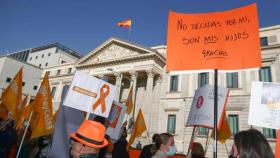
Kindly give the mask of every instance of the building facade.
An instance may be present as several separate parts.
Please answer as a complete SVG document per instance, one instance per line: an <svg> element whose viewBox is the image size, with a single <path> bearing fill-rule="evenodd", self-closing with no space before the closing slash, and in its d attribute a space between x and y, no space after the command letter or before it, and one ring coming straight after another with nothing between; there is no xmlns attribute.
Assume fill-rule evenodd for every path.
<svg viewBox="0 0 280 158"><path fill-rule="evenodd" d="M74 71L81 71L105 80L116 85L119 89L116 99L123 103L127 98L130 86L133 86L135 105L134 115L135 118L140 107L143 112L148 131L151 135L155 133L169 132L174 134L178 152L186 153L187 151L193 128L189 127L185 127L186 119L188 115L194 94L196 89L206 84L214 84L214 74L210 72L195 74L173 75L166 72L166 46L159 46L150 48L116 38L111 38L83 57L74 63L58 65L44 69L43 73L50 73L50 82L53 96L53 100L57 109L64 98L73 77ZM280 25L271 27L260 29L260 38L262 45L261 49L262 53L262 67L258 70L245 70L229 73L219 73L219 86L227 87L230 91L226 111L229 123L232 133L251 128L248 124L248 117L251 87L251 81L280 82ZM207 135L211 134L208 129L202 128L196 128L195 133L195 141L199 141L205 146L207 140L211 140L209 144L213 144L212 138L207 139ZM226 145L222 144L218 144L218 153L219 157L227 157L227 149L231 150L232 138L226 141ZM255 127L265 134L273 149L275 144L275 131L271 129L266 129ZM140 139L143 145L148 143L148 137L144 134ZM207 156L212 156L212 145L207 148ZM71 69L71 73L67 72Z"/></svg>
<svg viewBox="0 0 280 158"><path fill-rule="evenodd" d="M2 94L3 89L7 87L20 69L22 66L23 68L23 83L22 87L23 93L24 96L29 95L32 100L35 96L39 87L38 87L41 81L41 79L42 69L39 68L30 64L20 61L9 56L3 56L1 57L0 58L0 93Z"/></svg>
<svg viewBox="0 0 280 158"><path fill-rule="evenodd" d="M27 49L9 54L8 55L21 61L26 62L39 67L40 68L45 68L51 66L70 62L74 62L81 58L82 56L77 52L59 43L52 43L54 44L50 44L34 48Z"/></svg>

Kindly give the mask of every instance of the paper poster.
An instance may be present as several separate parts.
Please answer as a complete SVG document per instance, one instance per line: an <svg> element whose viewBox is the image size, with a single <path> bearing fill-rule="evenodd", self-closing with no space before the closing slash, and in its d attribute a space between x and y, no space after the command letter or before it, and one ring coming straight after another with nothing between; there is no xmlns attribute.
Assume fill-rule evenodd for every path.
<svg viewBox="0 0 280 158"><path fill-rule="evenodd" d="M169 13L167 38L167 71L201 70L206 69L233 70L240 69L256 68L261 66L260 46L258 20L256 3L250 5L235 9L219 12L192 14L187 14L172 12Z"/></svg>
<svg viewBox="0 0 280 158"><path fill-rule="evenodd" d="M117 123L119 119L119 117L121 113L122 107L117 105L116 106L116 102L113 102L111 109L111 110L107 119L108 119L109 125L110 127L115 128Z"/></svg>
<svg viewBox="0 0 280 158"><path fill-rule="evenodd" d="M107 118L111 109L112 104L114 97L115 99L116 91L116 87L113 85L109 83L99 79L87 74L77 71L75 74L73 79L69 90L63 105L67 106L87 112L88 112Z"/></svg>
<svg viewBox="0 0 280 158"><path fill-rule="evenodd" d="M280 84L278 83L270 83L260 82L254 81L253 83L252 81L251 95L250 102L249 115L248 124L267 128L280 129Z"/></svg>
<svg viewBox="0 0 280 158"><path fill-rule="evenodd" d="M210 85L206 85L196 90L195 94L189 114L188 114L186 126L201 126L209 128L213 128L214 126L213 121L214 123L214 86ZM227 89L223 87L218 87L218 120L219 126L217 127L220 127L222 114L225 108L228 95L228 89Z"/></svg>
<svg viewBox="0 0 280 158"><path fill-rule="evenodd" d="M118 103L114 101L113 104L112 109L108 118L109 123L109 127L107 128L106 135L107 133L110 137L111 138L115 140L118 140L120 136L121 128L122 127L126 112L127 107L124 104ZM120 113L119 111L120 108Z"/></svg>

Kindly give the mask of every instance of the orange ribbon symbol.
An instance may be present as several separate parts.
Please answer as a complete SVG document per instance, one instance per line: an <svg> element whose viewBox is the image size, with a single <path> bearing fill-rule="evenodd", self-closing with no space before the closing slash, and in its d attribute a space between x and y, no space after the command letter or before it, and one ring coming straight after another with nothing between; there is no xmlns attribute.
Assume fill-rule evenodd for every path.
<svg viewBox="0 0 280 158"><path fill-rule="evenodd" d="M100 96L96 102L94 103L92 107L93 107L93 111L100 105L101 105L102 111L103 114L106 110L106 107L105 98L109 95L110 91L110 89L108 85L106 84L105 84L101 87L100 92Z"/></svg>

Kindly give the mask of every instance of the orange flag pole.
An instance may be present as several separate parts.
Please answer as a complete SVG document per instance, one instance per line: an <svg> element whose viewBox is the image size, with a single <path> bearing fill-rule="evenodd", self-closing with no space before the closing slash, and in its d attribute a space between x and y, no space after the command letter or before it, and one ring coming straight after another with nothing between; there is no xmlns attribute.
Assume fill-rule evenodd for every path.
<svg viewBox="0 0 280 158"><path fill-rule="evenodd" d="M16 157L17 158L19 157L20 151L22 147L23 142L27 132L28 128L30 124L31 119L33 114L33 111L30 112L32 113L30 113L27 125L27 127L26 127L22 138L21 141L18 151Z"/></svg>

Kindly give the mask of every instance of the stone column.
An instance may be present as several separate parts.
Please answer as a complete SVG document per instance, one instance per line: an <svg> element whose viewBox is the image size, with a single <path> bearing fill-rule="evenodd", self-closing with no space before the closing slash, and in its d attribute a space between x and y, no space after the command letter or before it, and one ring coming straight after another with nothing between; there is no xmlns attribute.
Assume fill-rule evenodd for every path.
<svg viewBox="0 0 280 158"><path fill-rule="evenodd" d="M149 129L151 134L157 133L159 128L160 128L160 118L161 116L159 112L160 108L159 110L160 102L161 92L162 80L162 76L160 75L155 82L155 87L153 92L152 105L153 106L152 110L151 119L151 123L150 127L153 127Z"/></svg>
<svg viewBox="0 0 280 158"><path fill-rule="evenodd" d="M133 114L132 116L134 117L134 121L136 118L135 114L136 115L135 107L136 109L136 95L137 81L138 73L135 71L131 71L133 72L130 72L131 79L130 83L130 87L133 86L133 104L134 102L133 110Z"/></svg>
<svg viewBox="0 0 280 158"><path fill-rule="evenodd" d="M120 100L120 92L121 88L122 84L121 86L122 82L122 74L118 73L114 73L114 74L116 78L115 86L117 87L117 91L115 97L115 99L118 103Z"/></svg>
<svg viewBox="0 0 280 158"><path fill-rule="evenodd" d="M149 133L150 131L150 126L152 118L152 110L154 107L152 106L153 90L154 73L152 70L153 69L148 69L147 71L146 69L147 75L146 92L145 97L146 95L145 105L142 110L144 114L145 119Z"/></svg>

